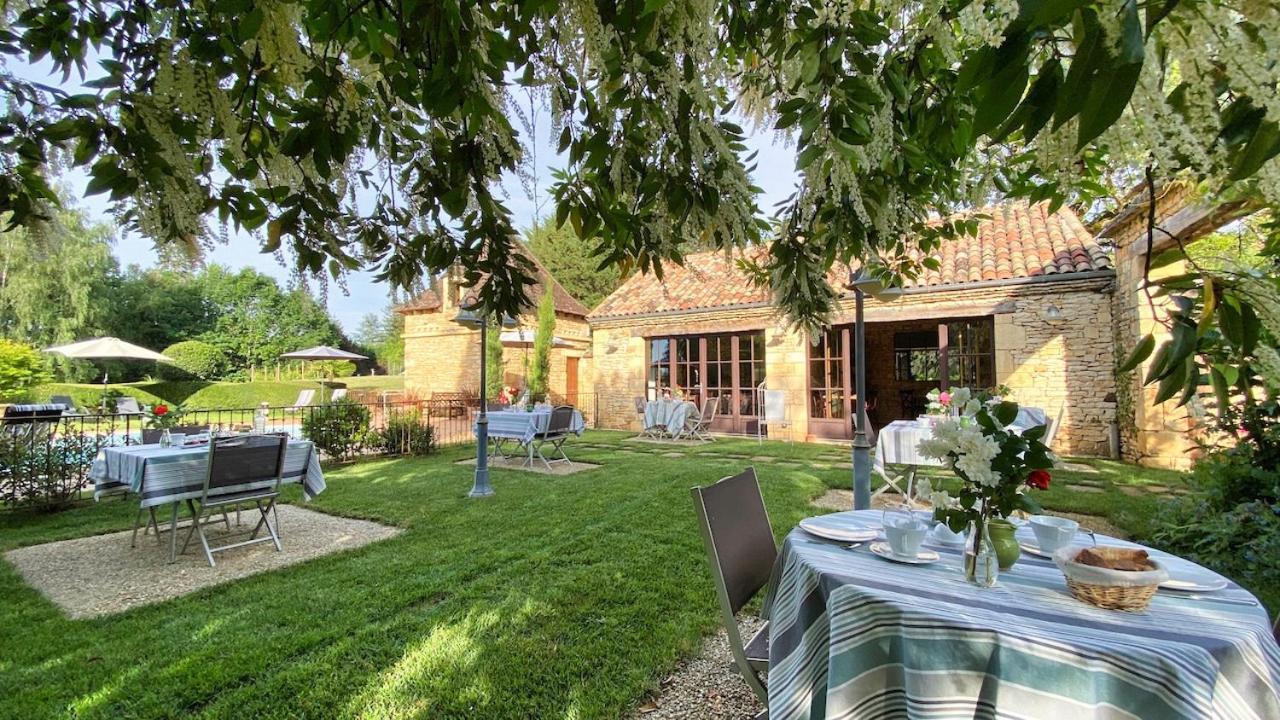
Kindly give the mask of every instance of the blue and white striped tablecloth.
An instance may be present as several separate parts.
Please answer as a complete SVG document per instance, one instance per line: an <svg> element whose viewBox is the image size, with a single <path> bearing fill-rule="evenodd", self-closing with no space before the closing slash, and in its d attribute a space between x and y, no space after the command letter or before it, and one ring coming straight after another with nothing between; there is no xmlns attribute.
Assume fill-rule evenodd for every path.
<svg viewBox="0 0 1280 720"><path fill-rule="evenodd" d="M209 448L205 445L179 448L148 444L103 448L90 467L90 478L95 482L95 497L125 490L140 495L142 508L200 498L207 472ZM290 439L285 452L282 483L302 483L305 499L309 501L322 492L326 486L317 455L310 441Z"/></svg>
<svg viewBox="0 0 1280 720"><path fill-rule="evenodd" d="M931 565L899 565L874 556L864 547L852 551L813 537L798 528L787 537L775 567L770 607L769 718L1056 718L1280 718L1280 654L1263 608L1235 584L1202 600L1160 591L1145 613L1101 610L1070 597L1061 573L1051 561L1024 554L1012 571L1001 574L998 587L982 590L963 581L959 550L940 549L941 561ZM879 526L880 511L839 513L850 526ZM1152 555L1174 567L1190 562L1152 550ZM1106 544L1129 544L1100 536Z"/></svg>
<svg viewBox="0 0 1280 720"><path fill-rule="evenodd" d="M515 440L522 444L527 444L539 433L545 431L550 421L551 410L535 410L531 412L520 410L505 410L487 413L489 423L488 434L490 438L502 438ZM582 414L575 408L571 428L572 433L581 435L585 428L585 424Z"/></svg>

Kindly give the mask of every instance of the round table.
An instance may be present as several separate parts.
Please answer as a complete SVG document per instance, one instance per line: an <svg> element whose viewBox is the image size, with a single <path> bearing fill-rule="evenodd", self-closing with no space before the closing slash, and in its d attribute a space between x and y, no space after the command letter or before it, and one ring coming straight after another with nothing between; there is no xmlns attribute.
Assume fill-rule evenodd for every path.
<svg viewBox="0 0 1280 720"><path fill-rule="evenodd" d="M853 550L795 528L786 538L774 569L767 610L770 623L769 714L771 719L884 717L973 718L993 715L1050 718L1280 718L1280 649L1273 638L1265 611L1249 593L1233 583L1219 592L1193 594L1159 591L1145 613L1101 610L1073 598L1053 561L1024 553L1014 569L1001 573L997 587L983 590L963 580L960 549L930 545L942 558L932 565L904 565L873 556L866 544ZM882 514L875 510L834 514L831 520L846 527L880 527ZM1180 570L1208 571L1178 557L1151 550L1177 576ZM1098 535L1099 544L1130 545L1123 541Z"/></svg>

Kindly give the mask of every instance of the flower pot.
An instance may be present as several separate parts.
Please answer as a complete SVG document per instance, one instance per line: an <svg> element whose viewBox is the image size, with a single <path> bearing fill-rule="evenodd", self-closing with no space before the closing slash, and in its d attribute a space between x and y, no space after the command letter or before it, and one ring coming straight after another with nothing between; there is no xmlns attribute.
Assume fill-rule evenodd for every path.
<svg viewBox="0 0 1280 720"><path fill-rule="evenodd" d="M1021 555L1021 550L1015 535L1016 527L1006 519L992 519L988 524L988 529L992 543L995 547L1000 569L1006 571L1013 567Z"/></svg>

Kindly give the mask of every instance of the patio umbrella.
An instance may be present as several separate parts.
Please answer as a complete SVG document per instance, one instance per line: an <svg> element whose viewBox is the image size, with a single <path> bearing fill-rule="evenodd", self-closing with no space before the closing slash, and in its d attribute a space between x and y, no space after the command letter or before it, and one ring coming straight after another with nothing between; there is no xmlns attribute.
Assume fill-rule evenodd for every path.
<svg viewBox="0 0 1280 720"><path fill-rule="evenodd" d="M109 336L97 338L46 348L46 352L56 353L68 358L83 359L133 359L172 363L172 359L160 353ZM108 381L108 373L104 371L104 388Z"/></svg>
<svg viewBox="0 0 1280 720"><path fill-rule="evenodd" d="M279 357L289 359L313 361L329 361L336 360L351 361L367 359L365 356L322 345L306 349L283 354ZM324 383L320 382L322 400L323 402Z"/></svg>

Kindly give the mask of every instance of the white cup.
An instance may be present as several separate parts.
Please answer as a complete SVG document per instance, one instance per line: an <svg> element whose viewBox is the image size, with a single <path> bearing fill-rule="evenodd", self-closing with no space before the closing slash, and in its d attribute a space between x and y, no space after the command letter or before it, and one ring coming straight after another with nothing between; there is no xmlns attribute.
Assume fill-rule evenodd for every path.
<svg viewBox="0 0 1280 720"><path fill-rule="evenodd" d="M1079 529L1079 523L1071 519L1052 516L1038 515L1032 517L1029 522L1036 536L1038 545L1041 551L1051 554L1062 548L1070 545Z"/></svg>
<svg viewBox="0 0 1280 720"><path fill-rule="evenodd" d="M892 552L899 557L915 558L918 554L929 530L929 526L925 523L912 515L885 518L884 527L885 534Z"/></svg>
<svg viewBox="0 0 1280 720"><path fill-rule="evenodd" d="M170 443L172 447L182 447L184 444L187 436L183 433L170 433Z"/></svg>

